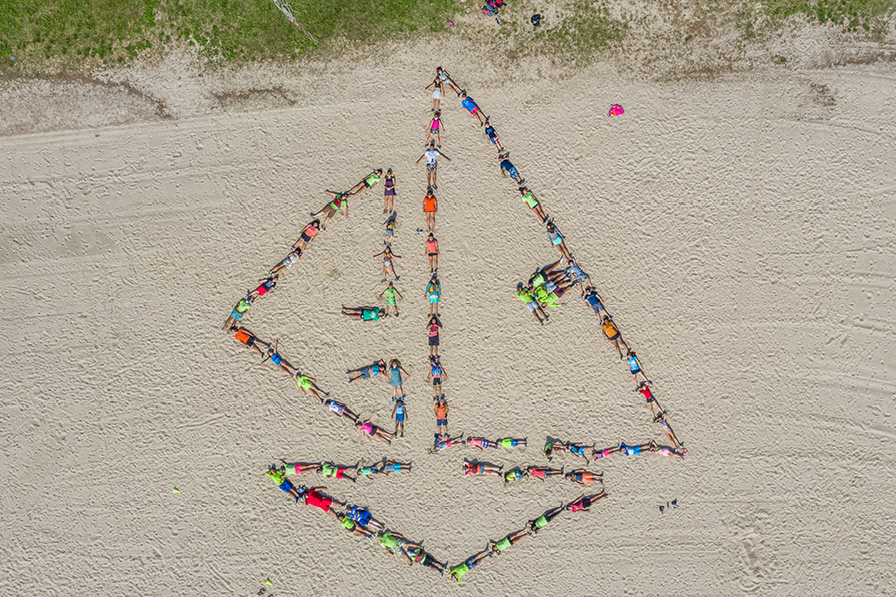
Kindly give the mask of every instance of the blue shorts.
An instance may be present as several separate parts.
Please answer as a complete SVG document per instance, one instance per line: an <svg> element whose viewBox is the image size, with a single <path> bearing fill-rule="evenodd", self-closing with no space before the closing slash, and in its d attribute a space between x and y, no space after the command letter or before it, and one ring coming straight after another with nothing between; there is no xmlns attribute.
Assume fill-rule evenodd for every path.
<svg viewBox="0 0 896 597"><path fill-rule="evenodd" d="M231 314L231 317L235 320L240 320L243 315L243 313L241 313L235 310L233 310Z"/></svg>
<svg viewBox="0 0 896 597"><path fill-rule="evenodd" d="M398 422L403 422L405 419L405 415L403 414L396 414L395 417L395 421Z"/></svg>
<svg viewBox="0 0 896 597"><path fill-rule="evenodd" d="M636 368L632 370L631 369L631 374L634 375L638 373L641 373L641 369L640 368Z"/></svg>
<svg viewBox="0 0 896 597"><path fill-rule="evenodd" d="M512 178L514 178L514 179L519 177L519 174L515 166L508 171L508 175Z"/></svg>
<svg viewBox="0 0 896 597"><path fill-rule="evenodd" d="M556 238L552 240L553 245L558 245L562 243L563 242L563 238L559 236Z"/></svg>
<svg viewBox="0 0 896 597"><path fill-rule="evenodd" d="M371 515L369 511L364 511L357 517L359 518L355 521L362 526L367 526L371 519Z"/></svg>
<svg viewBox="0 0 896 597"><path fill-rule="evenodd" d="M293 485L289 479L285 479L279 486L279 488L283 491L288 493L294 489Z"/></svg>
<svg viewBox="0 0 896 597"><path fill-rule="evenodd" d="M437 419L436 422L437 422L437 426L447 426L447 418L443 419Z"/></svg>
<svg viewBox="0 0 896 597"><path fill-rule="evenodd" d="M439 302L439 295L438 295L433 294L429 295L428 300L430 304L438 304Z"/></svg>
<svg viewBox="0 0 896 597"><path fill-rule="evenodd" d="M394 472L401 472L401 464L397 463L391 465L393 473Z"/></svg>

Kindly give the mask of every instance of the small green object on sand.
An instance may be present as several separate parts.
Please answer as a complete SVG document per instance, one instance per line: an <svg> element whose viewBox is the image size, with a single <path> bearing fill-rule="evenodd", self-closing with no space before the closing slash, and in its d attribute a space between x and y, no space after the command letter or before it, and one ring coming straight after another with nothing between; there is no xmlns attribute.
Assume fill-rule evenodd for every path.
<svg viewBox="0 0 896 597"><path fill-rule="evenodd" d="M266 585L271 586L273 585L273 582L271 580L267 579L264 581Z"/></svg>
<svg viewBox="0 0 896 597"><path fill-rule="evenodd" d="M172 487L172 492L175 493L180 494L181 492L182 491L175 487L173 489Z"/></svg>

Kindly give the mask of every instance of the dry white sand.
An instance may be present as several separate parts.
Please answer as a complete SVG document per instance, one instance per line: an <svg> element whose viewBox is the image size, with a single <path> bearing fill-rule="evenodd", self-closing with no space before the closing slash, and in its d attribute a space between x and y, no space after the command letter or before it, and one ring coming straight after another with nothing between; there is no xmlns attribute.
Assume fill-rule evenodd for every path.
<svg viewBox="0 0 896 597"><path fill-rule="evenodd" d="M566 81L504 81L474 58L448 60L415 51L391 56L382 68L340 68L309 84L309 100L281 110L210 115L155 123L0 138L0 265L3 281L0 595L250 595L270 576L279 595L544 594L567 595L894 594L894 386L895 73L888 66L762 71L704 83L627 81L600 64ZM500 464L547 464L539 449L547 435L606 445L663 438L595 319L577 299L552 312L553 325L540 328L513 294L516 283L558 256L508 180L501 180L493 149L456 99L445 99L443 150L453 161L440 167L438 233L442 251L443 353L452 432L529 437L529 450L480 455L468 448L428 456L434 424L425 372L424 286L428 276L420 228L424 165L414 166L425 138L429 99L423 88L437 60L444 61L490 115L517 166L556 219L644 366L690 455L684 462L651 455L600 462L609 496L588 515L562 515L541 533L467 574L461 587L351 536L318 510L290 503L262 472L275 459L354 461L387 456L415 463L413 472L365 482L328 481L331 495L370 507L374 515L453 565L580 491L569 483L526 481L503 489L498 478L462 478L460 461L477 455ZM370 303L383 288L374 254L381 249L382 186L351 201L349 219L338 216L274 293L253 307L246 324L352 408L390 427L389 385L382 379L348 385L343 370L394 356L410 368L407 435L388 448L369 442L296 390L293 383L218 329L236 298L282 255L329 188L346 188L375 166L396 169L402 316L373 324L342 319L338 306ZM614 101L628 110L620 119L603 116ZM661 515L657 507L676 497L681 507Z"/></svg>

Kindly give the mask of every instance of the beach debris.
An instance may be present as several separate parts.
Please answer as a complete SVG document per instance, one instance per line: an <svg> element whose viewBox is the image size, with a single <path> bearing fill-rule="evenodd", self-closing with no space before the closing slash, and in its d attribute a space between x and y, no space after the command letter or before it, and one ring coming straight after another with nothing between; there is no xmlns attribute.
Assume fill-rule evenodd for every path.
<svg viewBox="0 0 896 597"><path fill-rule="evenodd" d="M539 13L537 13L532 16L530 20L533 27L539 27L541 23L542 17Z"/></svg>
<svg viewBox="0 0 896 597"><path fill-rule="evenodd" d="M608 113L608 117L618 116L624 114L624 110L622 106L617 104L613 104L610 108Z"/></svg>
<svg viewBox="0 0 896 597"><path fill-rule="evenodd" d="M265 579L264 583L266 584L264 585L272 586L274 583L269 579Z"/></svg>
<svg viewBox="0 0 896 597"><path fill-rule="evenodd" d="M454 26L454 25L453 21L449 20L448 23L449 27L453 28Z"/></svg>
<svg viewBox="0 0 896 597"><path fill-rule="evenodd" d="M183 493L177 487L173 487L172 490L172 492L178 494Z"/></svg>

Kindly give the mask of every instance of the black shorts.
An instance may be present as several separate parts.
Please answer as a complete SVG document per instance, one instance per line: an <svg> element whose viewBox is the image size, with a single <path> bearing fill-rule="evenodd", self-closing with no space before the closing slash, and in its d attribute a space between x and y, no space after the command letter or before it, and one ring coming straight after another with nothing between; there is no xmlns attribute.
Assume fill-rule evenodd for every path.
<svg viewBox="0 0 896 597"><path fill-rule="evenodd" d="M439 346L439 337L437 336L433 336L429 337L429 346Z"/></svg>
<svg viewBox="0 0 896 597"><path fill-rule="evenodd" d="M441 377L437 377L439 378L433 378L432 382L433 386L440 386L441 384Z"/></svg>
<svg viewBox="0 0 896 597"><path fill-rule="evenodd" d="M304 232L302 232L300 236L301 240L305 242L309 242L311 241L311 237L309 236Z"/></svg>
<svg viewBox="0 0 896 597"><path fill-rule="evenodd" d="M252 336L246 340L245 344L247 347L251 347L255 345L256 337Z"/></svg>

